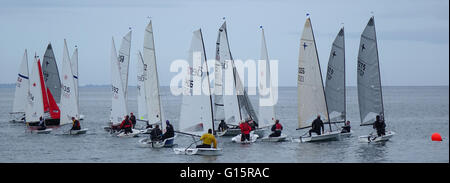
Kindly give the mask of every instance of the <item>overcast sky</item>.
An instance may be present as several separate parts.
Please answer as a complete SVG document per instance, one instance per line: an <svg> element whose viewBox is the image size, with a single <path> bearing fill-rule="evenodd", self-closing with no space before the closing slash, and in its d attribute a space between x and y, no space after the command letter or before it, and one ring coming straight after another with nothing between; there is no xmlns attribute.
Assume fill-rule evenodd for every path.
<svg viewBox="0 0 450 183"><path fill-rule="evenodd" d="M382 84L386 86L430 85L449 85L449 0L375 0L336 1L332 0L314 1L271 1L251 0L247 1L219 0L174 1L170 0L151 1L147 0L81 0L73 1L51 0L0 0L0 83L15 83L24 49L28 49L28 60L31 65L35 51L42 58L48 43L52 42L59 69L62 65L63 42L66 38L71 56L75 45L79 47L79 85L94 84L110 84L110 59L111 37L114 37L117 49L119 49L121 39L132 26L132 39L129 84L136 85L136 52L142 50L144 31L148 21L148 16L152 17L159 77L161 85L169 85L170 81L177 73L169 73L169 67L172 61L178 59L187 59L192 32L198 28L202 28L208 60L215 58L215 44L218 29L223 22L222 17L226 17L231 51L235 59L259 59L261 45L259 26L264 25L269 58L279 60L279 86L296 86L300 38L306 17L305 13L310 13L316 40L322 72L325 75L332 42L343 23L345 27L347 85L356 86L357 51L359 46L360 34L374 12L378 43Z"/></svg>

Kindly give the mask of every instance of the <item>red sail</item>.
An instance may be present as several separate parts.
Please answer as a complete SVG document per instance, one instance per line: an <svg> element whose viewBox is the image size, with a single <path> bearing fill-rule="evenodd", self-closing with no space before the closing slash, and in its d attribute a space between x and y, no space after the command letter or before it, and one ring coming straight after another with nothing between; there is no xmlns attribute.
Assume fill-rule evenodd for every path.
<svg viewBox="0 0 450 183"><path fill-rule="evenodd" d="M52 119L60 119L60 110L55 101L49 89L47 87L47 93L49 104L50 111L50 115Z"/></svg>
<svg viewBox="0 0 450 183"><path fill-rule="evenodd" d="M39 74L40 78L41 88L43 98L44 112L48 112L50 109L49 110L49 105L47 95L47 93L45 89L45 84L43 76L42 68L41 67L40 60L39 58L37 62L38 66Z"/></svg>

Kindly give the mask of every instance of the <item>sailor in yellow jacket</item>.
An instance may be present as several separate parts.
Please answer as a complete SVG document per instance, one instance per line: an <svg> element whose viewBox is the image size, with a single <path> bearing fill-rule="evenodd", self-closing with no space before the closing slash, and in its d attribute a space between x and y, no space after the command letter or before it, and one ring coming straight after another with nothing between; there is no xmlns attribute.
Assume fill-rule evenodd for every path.
<svg viewBox="0 0 450 183"><path fill-rule="evenodd" d="M217 148L217 143L216 139L212 133L212 129L208 129L208 133L203 134L200 139L201 140L203 141L203 144L195 146L197 147L195 148L211 148L211 143L213 143L213 147L216 148Z"/></svg>

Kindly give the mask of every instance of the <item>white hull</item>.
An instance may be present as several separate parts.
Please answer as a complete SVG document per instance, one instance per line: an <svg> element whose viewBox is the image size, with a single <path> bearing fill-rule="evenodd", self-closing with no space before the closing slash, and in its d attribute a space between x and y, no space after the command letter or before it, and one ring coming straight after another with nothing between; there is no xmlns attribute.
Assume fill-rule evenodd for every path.
<svg viewBox="0 0 450 183"><path fill-rule="evenodd" d="M379 137L376 135L370 135L360 136L359 139L360 142L364 142L368 143L373 142L382 142L387 141L395 135L395 132L391 131L387 131L385 135L380 137Z"/></svg>
<svg viewBox="0 0 450 183"><path fill-rule="evenodd" d="M350 137L353 133L353 132L351 129L350 132L346 133L340 133L340 136L343 137Z"/></svg>
<svg viewBox="0 0 450 183"><path fill-rule="evenodd" d="M319 135L317 135L314 133L313 132L311 137L308 136L306 137L300 137L300 142L311 142L328 141L339 140L340 138L340 132L338 131L334 131L332 132L327 132L323 134Z"/></svg>
<svg viewBox="0 0 450 183"><path fill-rule="evenodd" d="M25 112L13 112L9 113L10 115L10 122L19 123L25 123Z"/></svg>
<svg viewBox="0 0 450 183"><path fill-rule="evenodd" d="M165 139L164 141L151 141L150 138L144 138L140 139L138 143L139 143L140 147L148 148L152 147L154 148L171 147L174 145L173 143L176 136L173 136L175 137Z"/></svg>
<svg viewBox="0 0 450 183"><path fill-rule="evenodd" d="M216 156L221 155L222 153L222 149L220 148L184 148L175 148L173 149L176 154L180 154L195 155Z"/></svg>
<svg viewBox="0 0 450 183"><path fill-rule="evenodd" d="M47 134L51 132L53 130L50 128L48 128L44 130L31 130L31 133L42 134Z"/></svg>
<svg viewBox="0 0 450 183"><path fill-rule="evenodd" d="M254 143L257 139L259 136L256 134L250 133L250 141L244 140L246 141L241 141L241 134L240 134L236 136L231 139L232 141L233 142L241 144L245 144Z"/></svg>
<svg viewBox="0 0 450 183"><path fill-rule="evenodd" d="M266 136L268 137L263 137L261 140L261 141L266 142L280 142L286 140L287 137L288 136L283 134L278 137L270 137Z"/></svg>
<svg viewBox="0 0 450 183"><path fill-rule="evenodd" d="M137 137L140 133L140 131L135 129L132 129L132 133L125 134L125 132L121 132L116 136L119 137Z"/></svg>
<svg viewBox="0 0 450 183"><path fill-rule="evenodd" d="M88 130L87 128L83 128L85 129L75 130L69 130L69 135L75 135L82 134L86 134Z"/></svg>

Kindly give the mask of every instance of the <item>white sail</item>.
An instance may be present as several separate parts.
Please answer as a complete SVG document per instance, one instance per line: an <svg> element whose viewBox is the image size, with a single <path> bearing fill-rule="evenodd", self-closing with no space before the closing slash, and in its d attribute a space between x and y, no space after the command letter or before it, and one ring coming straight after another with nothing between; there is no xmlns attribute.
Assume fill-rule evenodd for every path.
<svg viewBox="0 0 450 183"><path fill-rule="evenodd" d="M119 69L119 65L117 61L117 56L115 47L114 40L112 40L111 57L111 73L112 95L112 102L110 120L113 124L114 125L120 124L126 115L128 114L126 105L124 93L124 89L122 85L122 81L121 76Z"/></svg>
<svg viewBox="0 0 450 183"><path fill-rule="evenodd" d="M25 112L27 101L27 97L29 89L29 80L28 61L27 50L25 50L19 70L17 79L16 84L15 93L14 95L13 108L12 112Z"/></svg>
<svg viewBox="0 0 450 183"><path fill-rule="evenodd" d="M224 74L223 70L227 67L225 67L224 59L220 60L222 54L222 59L227 53L228 55L228 51L224 50L220 44L221 40L221 34L223 34L223 30L226 29L225 24L226 26L225 21L219 30L217 39L216 44L215 70L214 75L215 73L214 80L214 120L217 121L225 120L224 108L224 104L223 99L224 91L223 82Z"/></svg>
<svg viewBox="0 0 450 183"><path fill-rule="evenodd" d="M235 74L236 72L233 61L230 49L227 34L226 23L225 21L219 30L218 41L216 44L217 48L218 58L216 62L215 87L216 92L215 101L216 112L220 115L222 109L223 111L226 124L239 125L239 123L242 119L239 103L237 95ZM216 94L221 92L223 97ZM223 109L220 108L223 104ZM217 70L222 70L218 72Z"/></svg>
<svg viewBox="0 0 450 183"><path fill-rule="evenodd" d="M35 60L32 66L31 74L29 80L30 78L30 84L29 91L27 97L27 105L25 113L26 114L25 119L26 123L34 122L38 122L40 117L44 117L44 111L43 96L41 88L46 86L41 86L40 77L40 72L39 68L40 62L35 56Z"/></svg>
<svg viewBox="0 0 450 183"><path fill-rule="evenodd" d="M263 28L261 28L262 37L260 62L261 62L259 70L259 82L260 92L264 89L267 90L259 93L259 100L260 104L259 109L259 126L261 127L268 126L274 123L274 119L276 118L274 108L274 100L272 84L271 79L270 66L265 37ZM262 103L267 103L273 105L262 105Z"/></svg>
<svg viewBox="0 0 450 183"><path fill-rule="evenodd" d="M155 49L153 31L152 26L152 22L150 21L145 30L144 37L143 53L144 67L144 71L146 74L147 79L144 82L147 105L147 110L149 123L161 123L161 128L165 130L165 123L162 123L161 108L161 105L159 89L159 82L156 61Z"/></svg>
<svg viewBox="0 0 450 183"><path fill-rule="evenodd" d="M131 41L131 37L132 31L130 30L122 39L121 45L117 59L119 64L119 70L121 75L122 81L123 90L124 90L125 101L127 101L128 91L128 75L129 69L130 55Z"/></svg>
<svg viewBox="0 0 450 183"><path fill-rule="evenodd" d="M298 128L310 127L312 122L319 114L324 122L328 122L328 114L325 97L322 78L316 46L312 28L310 18L307 18L302 35L300 43L299 55L298 76Z"/></svg>
<svg viewBox="0 0 450 183"><path fill-rule="evenodd" d="M60 121L60 125L63 125L72 123L72 116L79 120L78 102L78 98L75 91L75 85L76 87L74 75L72 72L72 66L69 56L66 40L64 40L63 60L62 67L62 85L60 109L61 111Z"/></svg>
<svg viewBox="0 0 450 183"><path fill-rule="evenodd" d="M138 119L143 120L147 120L147 109L146 96L146 92L144 84L144 81L147 79L146 74L144 71L144 62L140 50L137 57L138 60L137 63L138 70L137 75L137 94L138 112L138 116L137 114Z"/></svg>
<svg viewBox="0 0 450 183"><path fill-rule="evenodd" d="M75 49L72 56L70 60L71 62L72 71L75 82L75 88L74 86L75 94L76 95L78 99L79 97L79 81L78 76L79 78L78 69L78 48L75 48ZM79 111L79 102L77 107L78 109Z"/></svg>
<svg viewBox="0 0 450 183"><path fill-rule="evenodd" d="M333 43L330 53L328 64L327 73L325 83L325 90L326 98L330 119L331 122L342 122L346 120L346 113L345 90L345 55L344 32L344 28L341 28Z"/></svg>
<svg viewBox="0 0 450 183"><path fill-rule="evenodd" d="M213 120L211 96L209 82L201 82L205 80L209 81L208 71L207 70L206 55L204 49L204 45L201 31L200 29L193 32L193 36L189 53L189 60L190 62L189 71L186 76L186 80L183 84L184 93L183 94L179 125L180 131L192 134L199 135L206 133L209 129L213 129ZM201 90L201 94L197 92Z"/></svg>
<svg viewBox="0 0 450 183"><path fill-rule="evenodd" d="M375 120L376 115L384 116L381 82L380 76L379 63L376 35L374 17L371 17L368 23L361 36L358 57L358 71L357 76L358 98L361 122L361 125L365 125L372 124Z"/></svg>

